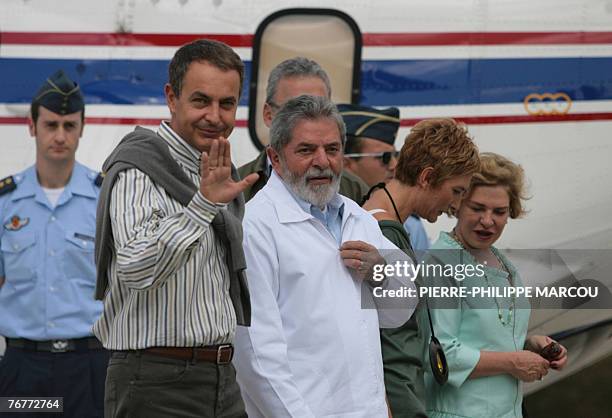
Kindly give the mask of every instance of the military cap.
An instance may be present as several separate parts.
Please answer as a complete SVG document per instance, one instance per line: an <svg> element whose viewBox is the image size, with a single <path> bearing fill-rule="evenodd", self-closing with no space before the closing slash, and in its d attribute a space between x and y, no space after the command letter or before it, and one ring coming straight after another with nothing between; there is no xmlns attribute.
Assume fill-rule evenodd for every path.
<svg viewBox="0 0 612 418"><path fill-rule="evenodd" d="M345 123L348 137L365 137L375 139L393 145L400 125L399 113L399 109L395 107L383 109L377 109L364 106L349 104L339 104L338 109Z"/></svg>
<svg viewBox="0 0 612 418"><path fill-rule="evenodd" d="M74 113L84 109L84 101L79 86L74 82L61 70L59 70L47 79L40 88L36 94L32 102L40 105L55 113L63 115Z"/></svg>

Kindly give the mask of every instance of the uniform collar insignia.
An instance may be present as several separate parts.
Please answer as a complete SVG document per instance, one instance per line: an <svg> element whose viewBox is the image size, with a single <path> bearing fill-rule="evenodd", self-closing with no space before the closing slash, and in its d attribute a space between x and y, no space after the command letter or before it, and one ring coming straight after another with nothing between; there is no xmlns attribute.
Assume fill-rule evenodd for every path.
<svg viewBox="0 0 612 418"><path fill-rule="evenodd" d="M16 215L12 217L11 217L10 221L3 225L6 230L12 231L16 231L22 228L28 224L29 222L29 218L20 218L20 217Z"/></svg>
<svg viewBox="0 0 612 418"><path fill-rule="evenodd" d="M11 176L10 176L0 180L0 195L10 192L16 189L17 185L16 186L15 179Z"/></svg>

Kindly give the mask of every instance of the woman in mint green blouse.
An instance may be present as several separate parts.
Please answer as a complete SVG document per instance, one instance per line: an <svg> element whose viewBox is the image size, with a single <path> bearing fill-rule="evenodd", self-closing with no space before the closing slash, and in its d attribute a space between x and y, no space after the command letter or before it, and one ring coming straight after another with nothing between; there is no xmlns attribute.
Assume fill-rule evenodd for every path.
<svg viewBox="0 0 612 418"><path fill-rule="evenodd" d="M567 363L567 350L562 346L559 354L550 361L537 354L553 340L545 336L526 337L530 313L529 304L525 298L506 297L502 290L511 286L523 286L519 274L507 258L493 246L502 233L509 218L517 218L523 214L522 200L524 195L523 174L522 168L503 157L492 153L482 153L481 158L481 170L472 179L470 191L456 213L458 221L452 233L441 233L439 239L432 247L426 261L430 268L427 274L420 277L421 286L442 286L450 288L464 288L465 296L445 299L429 298L434 331L443 347L448 364L449 374L447 383L441 386L435 381L428 363L428 353L423 353L427 363L425 368L426 408L430 418L470 417L497 418L522 417L522 383L540 379L551 369L561 369ZM499 289L500 295L489 297L474 295L474 288L495 288ZM430 338L426 311L420 313L419 321L423 330L427 330L426 341ZM453 268L453 274L447 273L449 268Z"/></svg>

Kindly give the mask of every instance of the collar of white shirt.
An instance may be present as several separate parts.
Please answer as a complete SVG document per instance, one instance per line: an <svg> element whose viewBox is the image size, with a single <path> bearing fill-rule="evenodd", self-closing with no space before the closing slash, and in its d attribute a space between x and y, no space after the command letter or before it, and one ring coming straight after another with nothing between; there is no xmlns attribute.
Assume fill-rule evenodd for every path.
<svg viewBox="0 0 612 418"><path fill-rule="evenodd" d="M175 159L183 166L190 171L196 174L199 174L200 168L200 159L201 153L193 147L182 138L170 127L169 123L165 121L161 121L157 134L165 140L169 146L170 151Z"/></svg>
<svg viewBox="0 0 612 418"><path fill-rule="evenodd" d="M311 212L310 207L310 203L306 202L294 195L290 189L283 181L277 173L273 170L266 187L273 197L271 200L276 209L280 223L300 222L314 217ZM332 207L341 218L343 225L352 216L360 213L361 208L352 202L338 194L336 194L328 206L328 210Z"/></svg>

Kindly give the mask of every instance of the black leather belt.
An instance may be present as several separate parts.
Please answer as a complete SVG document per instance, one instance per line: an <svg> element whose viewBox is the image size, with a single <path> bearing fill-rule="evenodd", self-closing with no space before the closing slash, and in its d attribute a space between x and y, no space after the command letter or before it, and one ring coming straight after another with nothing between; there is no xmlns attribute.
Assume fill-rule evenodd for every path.
<svg viewBox="0 0 612 418"><path fill-rule="evenodd" d="M223 344L219 345L196 347L153 347L137 350L112 350L111 358L124 358L131 353L139 356L146 354L194 362L209 362L221 365L229 364L233 357L234 350L232 344Z"/></svg>
<svg viewBox="0 0 612 418"><path fill-rule="evenodd" d="M102 345L98 339L94 337L84 337L86 338L72 339L63 339L43 341L37 341L20 338L7 338L7 346L9 347L27 350L43 352L60 353L80 351L97 350L104 349Z"/></svg>
<svg viewBox="0 0 612 418"><path fill-rule="evenodd" d="M221 365L228 364L230 363L233 357L233 346L230 344L223 344L223 345L199 347L154 347L141 350L145 353L182 360L199 361L210 362Z"/></svg>

